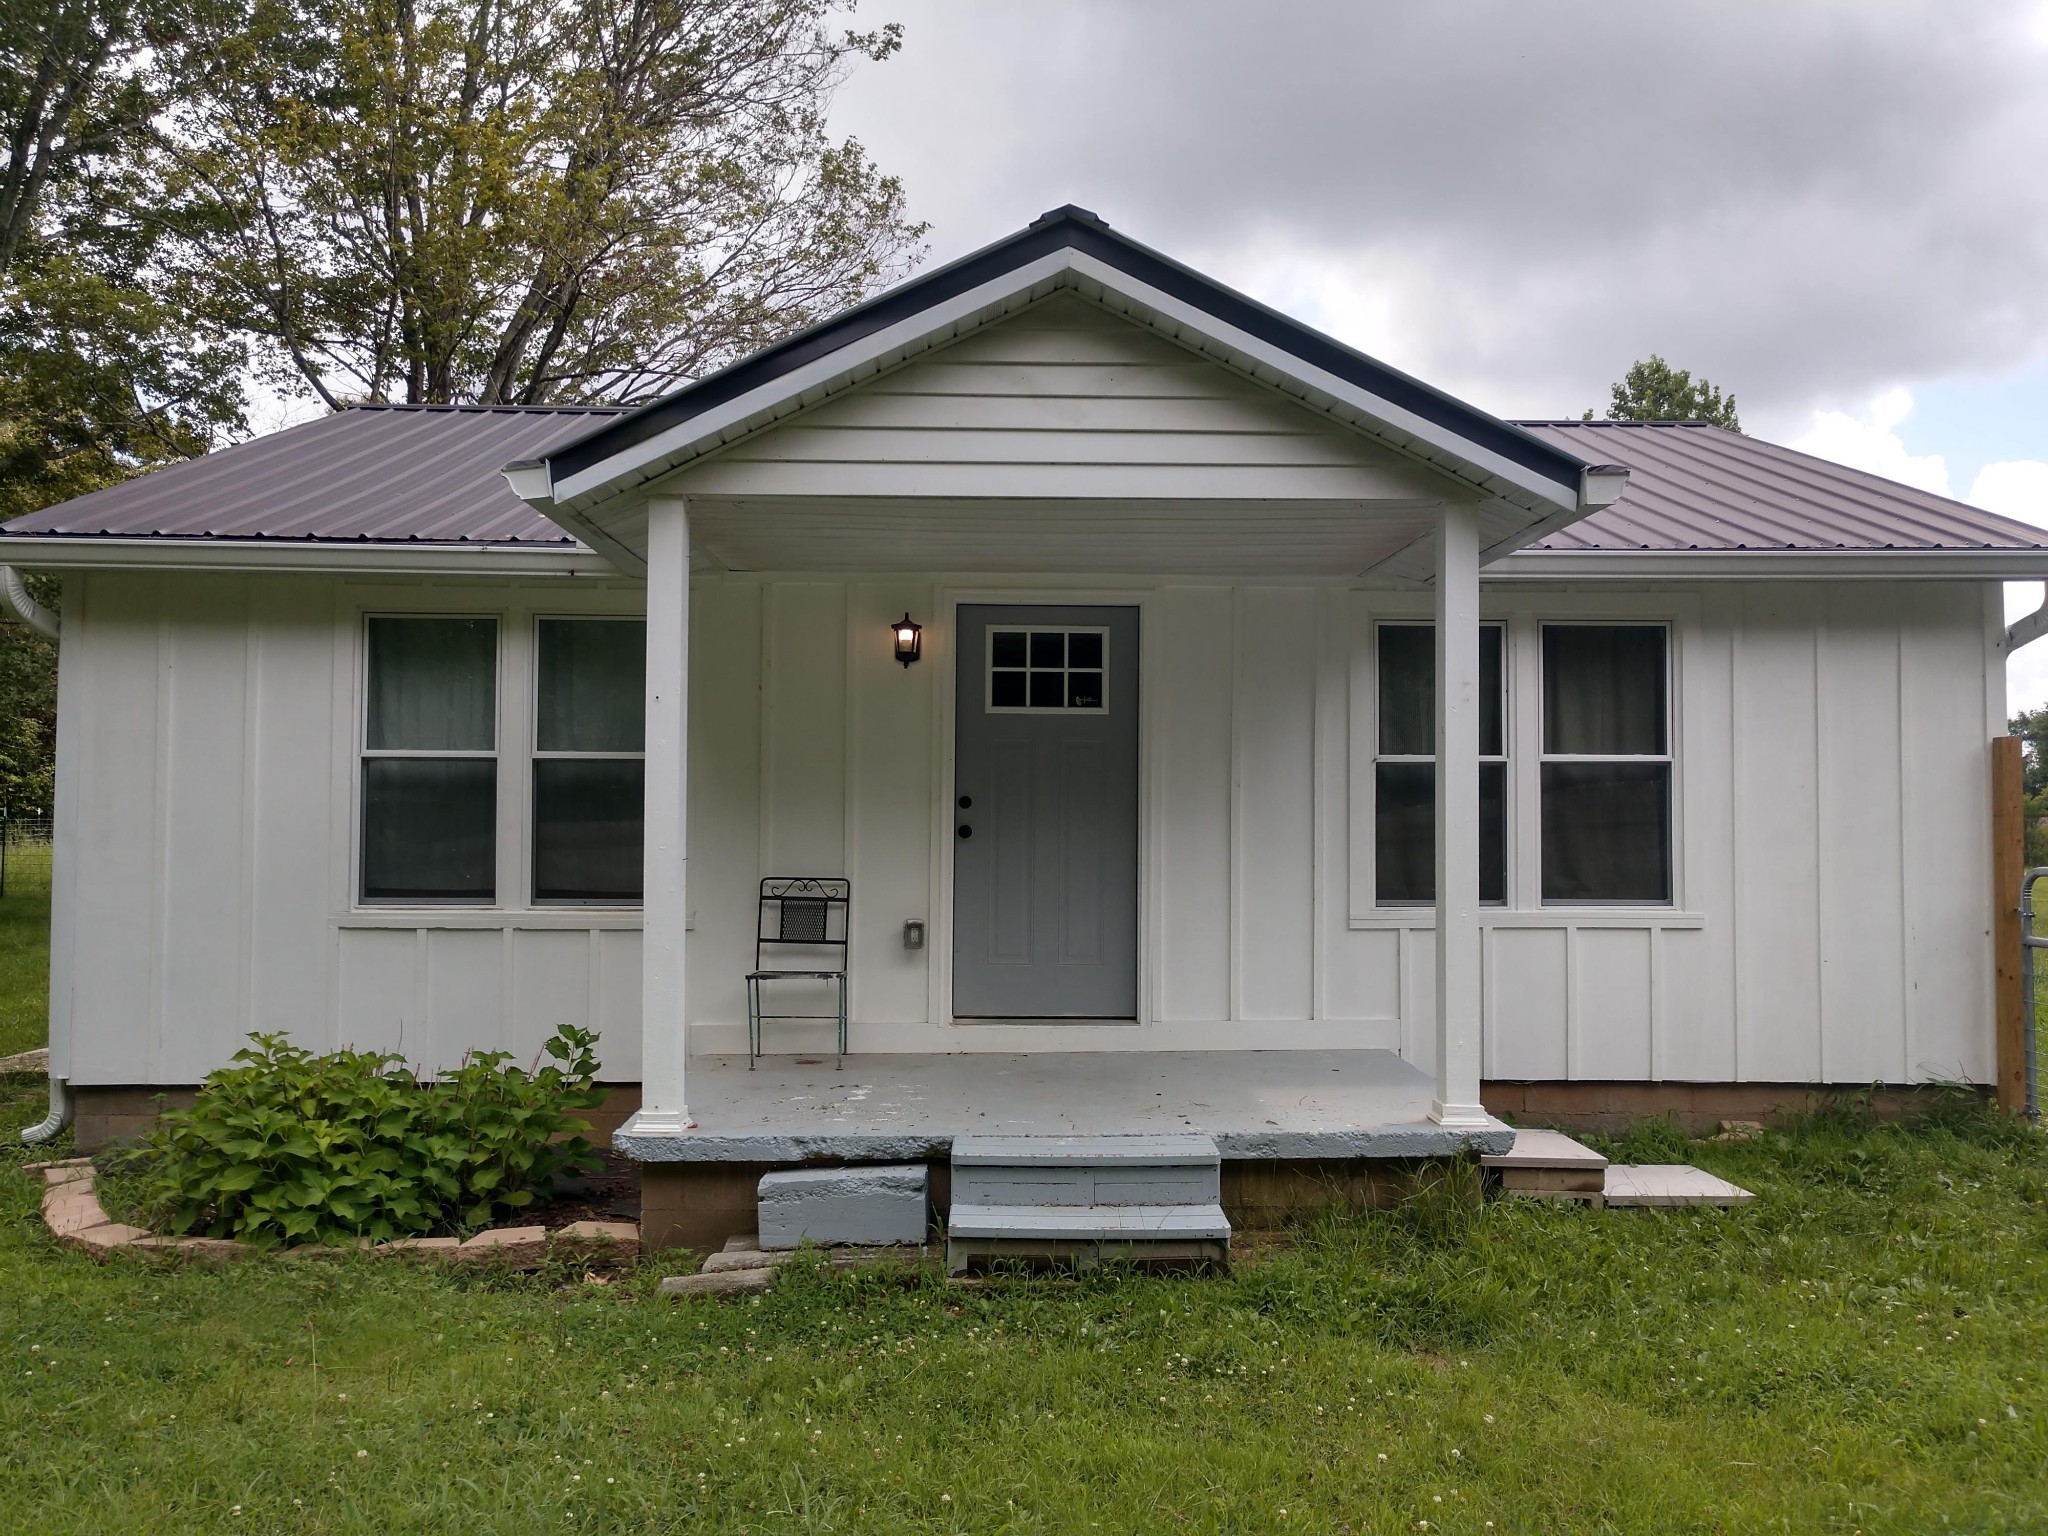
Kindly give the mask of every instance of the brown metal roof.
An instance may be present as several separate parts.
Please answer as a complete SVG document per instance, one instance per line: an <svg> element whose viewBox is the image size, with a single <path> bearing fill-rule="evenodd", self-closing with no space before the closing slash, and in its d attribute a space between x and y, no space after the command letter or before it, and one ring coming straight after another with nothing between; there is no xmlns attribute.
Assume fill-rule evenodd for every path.
<svg viewBox="0 0 2048 1536"><path fill-rule="evenodd" d="M1520 422L1526 429L1593 462L1622 464L1631 472L1622 498L1528 547L1540 551L1841 551L2022 550L2048 548L2048 531L1762 440L1702 423Z"/></svg>
<svg viewBox="0 0 2048 1536"><path fill-rule="evenodd" d="M513 496L500 471L588 431L595 416L618 414L613 408L368 406L349 409L74 499L6 524L5 534L548 545L574 548L571 536ZM1623 498L1531 546L1542 551L1713 551L2048 550L2048 531L1757 439L1701 424L1565 421L1518 424L1589 462L1623 464L1632 471Z"/></svg>
<svg viewBox="0 0 2048 1536"><path fill-rule="evenodd" d="M205 537L247 539L574 545L570 534L520 501L503 480L502 467L587 431L609 408L362 406L260 437L44 509L5 525L6 534Z"/></svg>

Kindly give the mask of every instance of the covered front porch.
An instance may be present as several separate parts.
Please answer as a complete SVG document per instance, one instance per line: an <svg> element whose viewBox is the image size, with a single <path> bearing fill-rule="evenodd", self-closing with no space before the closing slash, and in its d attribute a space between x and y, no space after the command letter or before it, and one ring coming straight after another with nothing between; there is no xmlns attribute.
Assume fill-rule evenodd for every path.
<svg viewBox="0 0 2048 1536"><path fill-rule="evenodd" d="M656 1170L940 1156L962 1132L1207 1132L1227 1161L1441 1156L1503 1133L1482 1107L1481 727L1499 708L1481 660L1481 565L1619 494L1622 476L1429 391L1062 209L1018 237L507 474L522 497L647 583L640 1108L614 1144ZM1386 922L1368 872L1372 747L1352 723L1371 718L1354 642L1373 631L1349 587L1399 594L1405 620L1434 628L1425 757L1439 814L1414 859L1434 865L1429 955ZM760 959L750 897L760 882L799 875L852 882L843 958L854 1059L789 1058L752 1072L725 1056L750 1008L739 987Z"/></svg>
<svg viewBox="0 0 2048 1536"><path fill-rule="evenodd" d="M691 1124L672 1127L640 1114L614 1134L614 1147L641 1161L643 1241L652 1248L687 1247L709 1252L755 1232L761 1174L794 1167L925 1164L935 1212L948 1213L955 1137L1086 1138L1137 1143L1197 1133L1214 1142L1221 1206L1236 1229L1269 1228L1325 1205L1383 1203L1408 1189L1414 1163L1467 1151L1487 1155L1508 1151L1516 1133L1490 1116L1446 1123L1435 1078L1387 1050L892 1052L849 1055L838 1070L830 1054L764 1057L751 1072L744 1056L698 1056L687 1063Z"/></svg>
<svg viewBox="0 0 2048 1536"><path fill-rule="evenodd" d="M1496 1120L1449 1126L1435 1115L1435 1078L1386 1050L1051 1051L851 1054L837 1070L830 1054L764 1057L751 1072L744 1056L696 1057L687 1065L692 1127L670 1132L637 1119L615 1135L616 1147L647 1163L769 1163L915 1161L946 1157L955 1135L1137 1135L1193 1131L1212 1136L1226 1161L1440 1157L1469 1148L1486 1154L1505 1150L1514 1133Z"/></svg>

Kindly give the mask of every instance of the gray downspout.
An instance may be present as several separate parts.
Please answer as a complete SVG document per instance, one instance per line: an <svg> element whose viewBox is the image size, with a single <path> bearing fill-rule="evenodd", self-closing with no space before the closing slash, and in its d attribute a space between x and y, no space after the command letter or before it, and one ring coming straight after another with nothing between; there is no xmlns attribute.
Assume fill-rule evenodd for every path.
<svg viewBox="0 0 2048 1536"><path fill-rule="evenodd" d="M36 601L29 593L19 572L12 565L0 565L0 603L13 617L54 641L59 640L60 626L58 616ZM34 1145L53 1139L72 1123L72 1104L68 1082L53 1072L49 1077L49 1110L43 1121L22 1129L20 1136L23 1144Z"/></svg>

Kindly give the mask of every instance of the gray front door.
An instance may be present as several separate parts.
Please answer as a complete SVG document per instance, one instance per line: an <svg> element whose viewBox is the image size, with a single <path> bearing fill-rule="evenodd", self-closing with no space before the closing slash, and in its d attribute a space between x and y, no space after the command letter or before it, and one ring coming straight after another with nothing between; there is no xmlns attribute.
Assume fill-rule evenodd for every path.
<svg viewBox="0 0 2048 1536"><path fill-rule="evenodd" d="M963 606L958 611L954 836L954 1015L965 1018L1134 1018L1137 1004L1137 906L1138 612L1131 607Z"/></svg>

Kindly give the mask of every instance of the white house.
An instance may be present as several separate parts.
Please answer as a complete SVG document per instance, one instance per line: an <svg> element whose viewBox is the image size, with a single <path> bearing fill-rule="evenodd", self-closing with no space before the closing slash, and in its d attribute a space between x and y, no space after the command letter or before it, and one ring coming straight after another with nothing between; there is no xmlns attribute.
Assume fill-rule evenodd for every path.
<svg viewBox="0 0 2048 1536"><path fill-rule="evenodd" d="M639 410L361 407L78 499L7 526L0 561L64 572L51 1019L53 1078L89 1142L132 1128L148 1094L193 1085L257 1030L396 1050L435 1066L482 1046L529 1054L561 1022L598 1028L627 1148L682 1239L706 1237L762 1164L931 1153L969 1125L1193 1126L1217 1132L1228 1158L1316 1164L1497 1143L1495 1112L1745 1111L1816 1086L1992 1079L1995 1061L1991 738L2005 732L2002 580L2048 576L2048 534L1710 426L1498 421L1066 210ZM761 1070L747 1072L747 990L764 876L846 878L849 1059L837 1069L832 1024L767 1022ZM792 1006L832 1012L825 985Z"/></svg>

